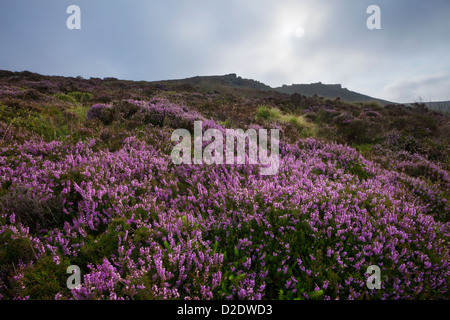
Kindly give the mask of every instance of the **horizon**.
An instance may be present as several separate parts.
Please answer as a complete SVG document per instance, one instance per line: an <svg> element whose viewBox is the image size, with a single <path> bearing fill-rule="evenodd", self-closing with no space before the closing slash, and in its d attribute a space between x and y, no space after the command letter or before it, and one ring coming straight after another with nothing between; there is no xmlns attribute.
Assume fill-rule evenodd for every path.
<svg viewBox="0 0 450 320"><path fill-rule="evenodd" d="M207 3L196 0L188 2L179 1L168 3L136 1L131 4L124 1L101 2L49 0L38 2L24 1L3 1L0 5L0 25L5 32L0 33L3 49L0 53L1 69L16 71L28 71L46 75L91 78L111 77L132 81L168 81L200 76L224 75L234 73L245 79L253 79L275 88L283 85L316 83L341 84L343 88L379 99L401 103L420 101L450 101L450 42L447 36L450 26L446 14L450 8L448 1L436 0L426 3L419 1L360 1L356 3L349 0L338 3L327 0L313 1L234 1ZM380 7L381 30L369 30L365 23L371 15L365 12L372 3ZM72 4L79 6L81 21L79 30L71 30L65 25L70 16L65 10Z"/></svg>
<svg viewBox="0 0 450 320"><path fill-rule="evenodd" d="M350 88L346 87L339 83L324 83L320 81L312 83L301 83L283 84L279 86L275 87L269 85L256 79L245 78L240 76L241 75L231 72L233 73L222 74L200 75L189 76L185 78L171 79L146 80L140 79L137 80L133 79L117 78L118 81L144 82L148 82L150 83L154 82L177 81L181 81L192 78L199 77L220 77L232 74L235 74L236 76L246 80L250 80L257 81L263 84L268 86L274 90L280 88L284 86L305 85L310 85L319 83L323 85L341 85L342 89L346 89L355 93L370 96L364 92L356 92ZM449 100L428 100L430 101L420 100L403 102L391 101L385 101L396 104L401 104L426 103L445 103L450 102L450 98ZM116 77L106 76L101 78L99 77L91 77L87 78L82 76L75 75L71 76L44 74L36 73L43 76L54 77L65 77L76 78L80 77L85 80L89 80L91 78L98 78L102 80L109 78L114 78ZM0 70L0 71L21 72L26 72L37 73L29 70ZM379 100L385 100L378 97L371 96L369 97Z"/></svg>

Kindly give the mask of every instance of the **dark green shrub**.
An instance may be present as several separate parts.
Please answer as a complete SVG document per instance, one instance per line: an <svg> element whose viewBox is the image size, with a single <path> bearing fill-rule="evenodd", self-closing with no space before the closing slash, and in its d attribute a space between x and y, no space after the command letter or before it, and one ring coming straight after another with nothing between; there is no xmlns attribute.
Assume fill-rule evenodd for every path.
<svg viewBox="0 0 450 320"><path fill-rule="evenodd" d="M348 143L362 143L369 142L369 138L368 133L369 124L367 121L360 119L356 119L352 121L338 126L338 131L344 138Z"/></svg>
<svg viewBox="0 0 450 320"><path fill-rule="evenodd" d="M64 259L57 264L53 260L52 256L47 255L39 259L31 266L24 271L23 283L25 288L19 292L23 297L27 296L32 300L54 300L57 293L64 293L67 295L71 293L67 287L67 280L71 274L67 274L67 267L71 265L68 260Z"/></svg>
<svg viewBox="0 0 450 320"><path fill-rule="evenodd" d="M55 97L63 101L68 102L74 104L77 102L75 98L71 96L70 96L62 93L59 93L55 94Z"/></svg>
<svg viewBox="0 0 450 320"><path fill-rule="evenodd" d="M87 112L86 117L89 120L96 119L100 120L103 124L107 125L111 124L114 118L114 111L110 106L103 104L93 104Z"/></svg>
<svg viewBox="0 0 450 320"><path fill-rule="evenodd" d="M317 113L317 120L320 122L331 123L335 117L339 115L339 112L336 111L331 109L321 108L320 108Z"/></svg>
<svg viewBox="0 0 450 320"><path fill-rule="evenodd" d="M2 203L5 211L8 213L14 213L17 220L25 226L29 227L32 234L40 228L46 229L61 226L68 217L63 212L63 203L62 198L58 196L47 200L41 199L33 195L31 190L19 187L13 189L7 194L3 195L0 199L0 203Z"/></svg>
<svg viewBox="0 0 450 320"><path fill-rule="evenodd" d="M0 251L0 294L6 297L14 297L14 288L18 286L15 284L13 278L17 273L17 268L19 267L19 263L27 264L35 258L34 252L32 248L32 243L28 237L21 234L14 233L9 229L8 229L0 234L0 244L1 242Z"/></svg>
<svg viewBox="0 0 450 320"><path fill-rule="evenodd" d="M110 103L113 99L112 97L106 94L102 94L92 99L93 100L98 103L101 103L106 104Z"/></svg>
<svg viewBox="0 0 450 320"><path fill-rule="evenodd" d="M362 104L364 105L361 107L367 111L369 110L373 111L377 111L381 112L384 109L382 105L375 101L369 101L371 102L366 102Z"/></svg>
<svg viewBox="0 0 450 320"><path fill-rule="evenodd" d="M113 107L116 113L116 115L121 117L125 119L129 119L140 110L140 109L139 105L130 102L126 100L122 100L113 104Z"/></svg>

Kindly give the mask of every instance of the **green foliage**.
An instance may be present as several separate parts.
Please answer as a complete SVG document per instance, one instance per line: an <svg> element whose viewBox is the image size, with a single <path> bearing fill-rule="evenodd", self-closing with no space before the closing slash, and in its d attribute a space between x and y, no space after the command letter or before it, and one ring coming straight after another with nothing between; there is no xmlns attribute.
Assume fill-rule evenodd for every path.
<svg viewBox="0 0 450 320"><path fill-rule="evenodd" d="M77 102L77 100L73 97L69 95L61 93L57 93L57 94L53 95L60 100L74 104L78 103Z"/></svg>
<svg viewBox="0 0 450 320"><path fill-rule="evenodd" d="M311 137L315 135L317 131L316 126L312 123L308 122L304 116L300 115L301 116L297 116L290 114L289 115L285 115L280 118L281 121L290 123L296 127L299 132L305 137Z"/></svg>
<svg viewBox="0 0 450 320"><path fill-rule="evenodd" d="M92 94L85 92L74 91L66 94L62 93L56 93L54 96L59 99L65 102L68 102L72 104L85 104L89 102L92 98Z"/></svg>
<svg viewBox="0 0 450 320"><path fill-rule="evenodd" d="M32 300L51 300L55 299L56 294L61 292L62 293L69 294L69 290L66 283L70 274L67 274L67 268L72 264L65 258L57 264L53 260L53 256L47 255L42 257L24 271L24 275L23 279L24 289L19 293L24 297L28 296Z"/></svg>
<svg viewBox="0 0 450 320"><path fill-rule="evenodd" d="M220 122L220 124L226 128L232 128L232 121L230 119L226 119L225 121Z"/></svg>
<svg viewBox="0 0 450 320"><path fill-rule="evenodd" d="M277 108L270 107L263 105L264 106L259 106L256 112L256 119L262 119L268 121L279 121L283 123L289 123L294 126L301 135L305 137L309 137L314 136L317 131L315 125L312 123L308 122L304 116L300 115L297 116L289 113L285 114Z"/></svg>
<svg viewBox="0 0 450 320"><path fill-rule="evenodd" d="M88 110L90 108L85 106L78 104L69 108L68 110L74 114L76 116L77 120L81 120L82 121L86 119L86 115Z"/></svg>
<svg viewBox="0 0 450 320"><path fill-rule="evenodd" d="M282 115L281 111L279 109L266 106L262 105L264 106L259 106L256 113L256 119L263 119L269 121L275 121L280 119Z"/></svg>
<svg viewBox="0 0 450 320"><path fill-rule="evenodd" d="M361 144L371 142L368 129L369 129L370 124L368 121L360 119L355 119L349 123L343 124L338 126L338 133L344 137L346 141L350 143L354 143Z"/></svg>
<svg viewBox="0 0 450 320"><path fill-rule="evenodd" d="M82 104L86 104L87 103L92 99L93 95L91 93L75 91L74 92L70 92L66 95L72 98L76 101Z"/></svg>
<svg viewBox="0 0 450 320"><path fill-rule="evenodd" d="M311 300L323 300L324 296L324 292L323 290L319 290L315 291L315 290L307 292L302 288L300 288L295 294L290 291L286 292L282 289L279 290L278 299L279 300L306 300L306 296Z"/></svg>
<svg viewBox="0 0 450 320"><path fill-rule="evenodd" d="M64 139L69 133L67 125L59 124L59 117L62 114L58 114L55 116L39 112L22 109L15 109L5 106L0 106L0 120L3 120L13 124L17 128L21 128L38 135L48 141Z"/></svg>
<svg viewBox="0 0 450 320"><path fill-rule="evenodd" d="M345 168L345 173L349 173L356 176L361 180L366 180L373 177L373 175L368 173L360 163L353 163L351 164Z"/></svg>
<svg viewBox="0 0 450 320"><path fill-rule="evenodd" d="M36 258L31 241L28 237L18 233L14 233L11 229L8 229L0 234L0 294L7 298L11 298L15 296L15 290L21 287L14 281L13 277L18 275L19 270L18 269L20 264L29 264L32 260ZM1 221L1 225L5 224Z"/></svg>
<svg viewBox="0 0 450 320"><path fill-rule="evenodd" d="M356 150L360 152L364 155L369 153L372 149L373 148L373 144L367 143L363 144L358 144L352 146L356 149Z"/></svg>
<svg viewBox="0 0 450 320"><path fill-rule="evenodd" d="M0 234L0 242L2 245L0 248L0 263L1 269L6 270L12 271L14 268L13 264L17 265L20 260L24 263L28 263L34 258L34 254L31 242L29 238L18 234L14 234L10 229Z"/></svg>
<svg viewBox="0 0 450 320"><path fill-rule="evenodd" d="M119 237L124 237L126 231L132 227L127 223L127 219L123 218L115 218L110 221L104 232L96 231L90 231L90 233L84 240L83 246L81 247L79 255L72 260L73 264L78 265L83 272L88 270L87 266L90 264L101 264L104 258L108 258L117 251L119 241ZM136 238L136 243L144 241L146 234L144 230L138 230Z"/></svg>

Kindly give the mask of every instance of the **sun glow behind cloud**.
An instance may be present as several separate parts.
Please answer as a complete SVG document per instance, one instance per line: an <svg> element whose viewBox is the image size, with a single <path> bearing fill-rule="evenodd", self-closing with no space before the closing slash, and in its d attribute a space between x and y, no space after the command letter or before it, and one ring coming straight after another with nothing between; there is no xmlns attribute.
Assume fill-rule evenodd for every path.
<svg viewBox="0 0 450 320"><path fill-rule="evenodd" d="M294 31L294 33L295 37L300 38L304 37L305 33L306 32L304 28L300 26L297 26Z"/></svg>
<svg viewBox="0 0 450 320"><path fill-rule="evenodd" d="M282 5L278 6L274 5L270 9L271 15L266 17L262 31L255 36L248 38L243 42L218 54L227 58L225 63L229 68L238 67L243 76L254 77L273 86L302 81L315 80L320 78L307 72L311 69L309 61L313 61L317 56L310 50L313 43L318 41L323 33L323 26L330 12L328 7L317 8L313 3L302 3L290 1L282 1Z"/></svg>

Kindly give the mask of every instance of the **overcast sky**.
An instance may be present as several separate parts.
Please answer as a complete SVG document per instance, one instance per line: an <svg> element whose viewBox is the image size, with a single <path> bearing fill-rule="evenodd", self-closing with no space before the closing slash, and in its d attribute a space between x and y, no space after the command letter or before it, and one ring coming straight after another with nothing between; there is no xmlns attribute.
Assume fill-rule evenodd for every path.
<svg viewBox="0 0 450 320"><path fill-rule="evenodd" d="M215 75L235 73L242 77L256 79L274 87L284 84L321 82L326 83L340 83L348 89L395 102L450 100L450 0L444 0L231 0L46 0L0 0L0 69L15 71L27 70L49 75L93 77L113 77L132 80L159 80L185 78L200 75ZM366 27L367 7L373 4L381 8L381 30L370 30ZM81 8L81 30L69 30L66 25L68 6L75 4Z"/></svg>

